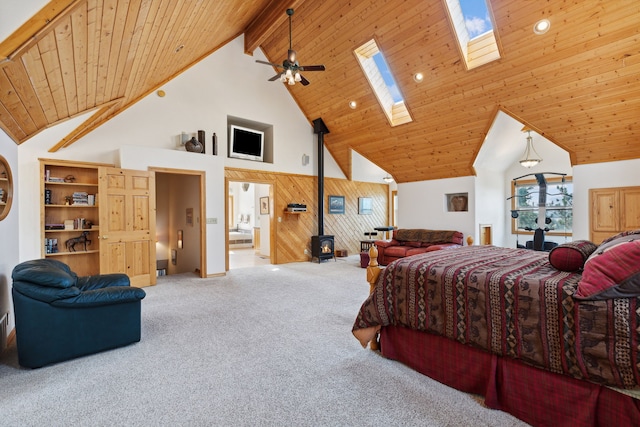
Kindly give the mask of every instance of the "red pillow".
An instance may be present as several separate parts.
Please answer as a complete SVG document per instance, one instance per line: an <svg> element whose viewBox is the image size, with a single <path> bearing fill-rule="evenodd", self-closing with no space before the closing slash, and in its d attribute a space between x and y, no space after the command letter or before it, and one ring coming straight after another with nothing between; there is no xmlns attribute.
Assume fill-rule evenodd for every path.
<svg viewBox="0 0 640 427"><path fill-rule="evenodd" d="M627 233L605 241L586 261L581 280L578 284L577 293L573 296L578 299L600 300L612 298L626 298L640 296L640 233Z"/></svg>
<svg viewBox="0 0 640 427"><path fill-rule="evenodd" d="M562 271L573 272L582 269L589 256L598 248L593 242L586 240L577 240L571 242L565 243L555 247L549 252L549 263L555 268Z"/></svg>

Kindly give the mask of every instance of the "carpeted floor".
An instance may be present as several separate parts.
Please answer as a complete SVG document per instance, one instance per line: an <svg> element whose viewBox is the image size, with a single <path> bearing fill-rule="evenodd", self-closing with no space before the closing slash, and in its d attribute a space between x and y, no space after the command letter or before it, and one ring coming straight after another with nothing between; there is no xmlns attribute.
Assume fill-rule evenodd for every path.
<svg viewBox="0 0 640 427"><path fill-rule="evenodd" d="M136 344L35 370L18 367L15 343L0 356L0 424L4 426L210 425L223 426L520 426L525 424L505 413L484 408L473 396L458 392L360 346L350 332L358 308L369 292L364 269L359 268L359 258L353 256L323 263L296 263L277 266L269 265L232 270L225 277L201 279L189 274L160 277L157 286L146 288L147 295L142 304L142 341Z"/></svg>

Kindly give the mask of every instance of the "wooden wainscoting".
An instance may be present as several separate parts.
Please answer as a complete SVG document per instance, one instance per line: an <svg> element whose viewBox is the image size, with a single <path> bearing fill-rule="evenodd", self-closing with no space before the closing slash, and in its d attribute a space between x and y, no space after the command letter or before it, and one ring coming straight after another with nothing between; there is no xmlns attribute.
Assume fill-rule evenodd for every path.
<svg viewBox="0 0 640 427"><path fill-rule="evenodd" d="M271 263L278 264L310 260L311 250L310 243L312 235L318 235L318 206L317 195L318 181L316 176L300 175L229 168L225 168L226 181L238 181L271 184L273 188L273 209L270 213L271 223ZM335 249L346 249L350 255L360 252L360 240L365 239L364 231L373 231L374 227L388 225L388 199L389 189L387 184L382 184L350 181L345 179L325 178L324 185L324 235L335 235ZM329 195L345 196L345 214L328 214L328 199ZM370 197L373 203L373 213L369 215L358 215L358 197ZM292 214L286 213L288 203L298 203L307 205L307 213Z"/></svg>

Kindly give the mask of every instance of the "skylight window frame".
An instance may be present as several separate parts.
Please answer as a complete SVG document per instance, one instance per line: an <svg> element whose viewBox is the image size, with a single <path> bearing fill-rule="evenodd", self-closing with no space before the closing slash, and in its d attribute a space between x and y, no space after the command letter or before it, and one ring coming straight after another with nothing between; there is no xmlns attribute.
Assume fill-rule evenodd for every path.
<svg viewBox="0 0 640 427"><path fill-rule="evenodd" d="M354 54L375 95L391 126L394 127L403 124L412 122L413 119L408 109L397 80L392 71L383 53L374 37L354 50ZM384 81L382 74L375 61L374 56L379 53L382 57L403 99L397 102L393 101L393 95Z"/></svg>
<svg viewBox="0 0 640 427"><path fill-rule="evenodd" d="M497 31L495 29L495 21L489 0L484 1L492 24L492 29L471 39L465 24L465 18L460 4L460 0L442 0L445 9L454 34L456 38L459 51L464 63L466 70L470 70L497 60L501 58L501 46Z"/></svg>

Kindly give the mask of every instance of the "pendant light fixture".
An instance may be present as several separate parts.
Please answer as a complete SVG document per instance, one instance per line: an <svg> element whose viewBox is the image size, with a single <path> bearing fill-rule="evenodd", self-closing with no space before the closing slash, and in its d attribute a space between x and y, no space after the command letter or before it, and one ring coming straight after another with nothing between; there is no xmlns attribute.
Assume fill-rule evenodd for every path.
<svg viewBox="0 0 640 427"><path fill-rule="evenodd" d="M526 148L522 158L519 162L522 166L527 168L531 168L535 166L543 160L540 157L533 146L533 140L530 134L531 130L527 130L528 134L526 141Z"/></svg>

